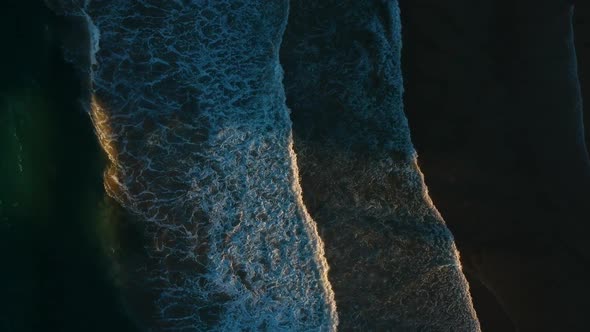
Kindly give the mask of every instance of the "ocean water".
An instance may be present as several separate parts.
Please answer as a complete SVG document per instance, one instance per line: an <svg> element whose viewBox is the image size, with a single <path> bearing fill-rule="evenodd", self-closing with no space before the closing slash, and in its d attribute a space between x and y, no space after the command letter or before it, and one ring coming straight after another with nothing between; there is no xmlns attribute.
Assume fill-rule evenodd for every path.
<svg viewBox="0 0 590 332"><path fill-rule="evenodd" d="M31 241L40 248L22 260L33 267L30 274L47 293L36 292L30 296L44 305L30 308L31 315L40 315L34 326L48 330L128 330L133 323L145 330L321 329L334 330L337 320L320 238L302 203L278 56L278 48L287 17L287 2L265 3L254 1L204 3L200 1L166 2L91 1L87 6L75 1L47 1L53 11L39 8L39 19L26 18L27 40L40 39L34 45L46 45L53 61L30 74L31 82L25 79L21 93L6 92L6 132L16 132L7 145L15 159L7 167L7 178L17 182L22 167L27 173L30 164L40 168L21 179L41 178L24 190L33 196L29 209L20 209L32 230L18 233L24 237L35 234L45 241ZM29 320L23 317L21 328L9 314L4 320L13 330L26 329ZM48 57L21 44L23 53L38 54L38 62ZM19 224L10 211L6 213L8 225ZM43 159L28 163L28 153ZM15 71L15 76L26 76L24 69ZM30 66L34 59L27 59L22 66ZM46 227L35 231L37 221ZM19 201L12 192L4 196ZM28 124L43 128L26 130ZM14 7L26 16L26 8ZM15 182L9 188L24 188ZM36 211L44 216L28 216ZM43 203L47 211L37 208Z"/></svg>
<svg viewBox="0 0 590 332"><path fill-rule="evenodd" d="M52 11L39 2L12 3L8 26L2 30L7 48L0 106L1 145L0 248L5 261L0 316L1 331L262 330L335 330L338 320L322 240L303 203L278 51L288 16L288 1L209 1L46 0ZM321 181L326 180L328 214L317 213L336 235L328 251L341 270L333 275L346 299L348 326L402 326L434 326L459 316L470 330L477 330L477 321L473 313L452 238L429 198L416 162L401 102L402 83L398 57L400 28L398 6L386 6L377 20L370 5L343 7L332 1L333 9L347 10L353 23L366 18L370 40L363 35L339 36L322 35L326 43L304 28L310 42L327 46L325 52L349 67L341 72L334 61L310 73L339 77L335 85L353 82L351 91L335 88L316 77L292 80L291 92L314 97L292 104L295 111L330 111L323 120L337 125L328 129L346 149L336 151L323 145L313 153L325 159ZM350 280L368 286L380 298L380 285L389 284L389 295L358 310L356 301L366 299L364 292L346 294ZM359 234L376 247L397 243L390 252L357 250ZM342 104L349 108L357 128L340 128L338 120ZM328 8L316 13L315 21L333 24ZM331 193L334 177L340 179L338 190L348 196L342 199ZM399 302L396 310L384 302L400 300L402 294L411 304ZM340 100L329 106L318 102L326 95ZM380 154L368 163L360 149ZM306 118L298 117L300 134L305 133ZM356 274L345 271L352 256ZM297 23L306 26L303 5ZM335 23L359 30L340 17ZM312 170L311 152L302 164ZM291 69L300 65L312 69L308 62L293 62ZM314 47L303 49L307 56L314 58ZM408 287L417 276L422 277L415 288ZM347 53L350 40L358 54ZM439 312L453 300L452 310ZM379 272L363 274L369 266ZM310 177L304 183L321 183ZM363 61L355 63L359 53Z"/></svg>
<svg viewBox="0 0 590 332"><path fill-rule="evenodd" d="M0 90L0 248L2 263L0 271L0 331L135 331L121 304L105 248L106 231L101 222L101 208L105 206L102 179L104 159L89 118L80 108L77 99L82 93L71 65L65 63L54 36L62 22L39 1L8 1L3 10L2 29L3 48L1 65L3 73Z"/></svg>

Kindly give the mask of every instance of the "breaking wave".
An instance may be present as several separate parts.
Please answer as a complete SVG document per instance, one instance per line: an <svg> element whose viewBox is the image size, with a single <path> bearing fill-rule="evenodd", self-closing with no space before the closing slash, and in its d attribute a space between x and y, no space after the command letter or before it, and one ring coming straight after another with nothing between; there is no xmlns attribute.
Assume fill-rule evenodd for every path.
<svg viewBox="0 0 590 332"><path fill-rule="evenodd" d="M155 297L155 317L146 319L145 326L165 330L336 330L337 319L333 294L327 279L327 266L316 227L303 206L292 145L291 124L285 102L278 53L288 13L288 1L251 1L245 0L211 1L155 1L99 0L82 2L47 0L48 5L59 13L84 19L89 33L84 45L87 59L77 61L78 50L69 50L91 82L90 113L99 139L110 160L110 166L105 173L105 187L109 195L139 220L144 231L148 257L131 281Z"/></svg>

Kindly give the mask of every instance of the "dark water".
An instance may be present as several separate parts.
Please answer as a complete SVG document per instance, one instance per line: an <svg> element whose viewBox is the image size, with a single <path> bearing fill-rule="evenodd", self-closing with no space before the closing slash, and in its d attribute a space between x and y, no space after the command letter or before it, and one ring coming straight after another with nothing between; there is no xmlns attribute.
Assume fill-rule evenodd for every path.
<svg viewBox="0 0 590 332"><path fill-rule="evenodd" d="M199 2L171 3L156 9L135 2L119 1L93 2L91 17L101 30L101 41L110 46L96 53L101 65L94 72L96 105L104 105L106 117L124 115L106 126L114 133L130 133L126 126L146 117L141 110L162 107L149 117L165 114L156 123L178 141L166 145L148 141L147 130L138 130L128 149L120 149L117 167L131 171L120 178L135 181L131 167L139 164L146 168L141 178L163 182L150 185L158 195L141 205L129 204L125 207L147 206L146 210L132 211L153 225L147 232L149 240L166 238L167 244L150 252L157 264L136 270L133 280L127 284L110 264L112 254L129 266L128 237L122 241L127 247L121 250L114 235L122 235L112 217L113 201L106 202L101 178L106 164L89 118L79 100L88 100L88 87L78 70L64 62L59 45L62 37L70 47L86 33L75 22L52 15L40 1L12 2L7 24L2 30L7 59L2 62L9 72L2 90L2 154L10 157L2 159L2 242L8 272L2 275L3 290L0 331L133 331L132 323L121 303L122 291L115 284L125 284L126 295L163 289L157 302L130 295L135 315L143 320L166 318L169 329L180 330L178 323L199 328L187 319L201 319L191 312L200 296L227 306L220 330L234 330L247 325L272 327L299 324L331 324L335 316L318 247L319 239L300 203L290 173L284 171L291 168L289 119L280 82L277 49L268 44L278 44L278 26L284 26L286 2L236 9L222 1L206 7L225 13L233 9L240 18L268 11L270 28L238 30L220 26L212 38L233 34L232 45L215 44L222 55L203 69L193 64L200 54L186 53L178 60L159 36L169 32L174 46L188 53L204 43L195 32L186 45L183 17L175 17L179 6L189 22L194 17L205 26L208 16L195 14ZM195 269L183 262L193 251L195 226L202 216L194 210L195 201L216 208L208 217L211 231L207 282L195 282ZM198 94L208 105L206 114L214 131L206 160L195 155L183 161L195 142L195 129L204 126L196 115L200 108L187 101L179 113L177 99ZM253 282L232 283L231 297L210 298L228 288L234 272L225 261L227 256L239 263L259 257L263 265L277 275L256 271L244 274ZM144 70L151 61L122 61L130 66L121 68L117 52L139 58L148 54L165 54L171 65L161 78L159 70ZM280 243L267 245L266 238L276 239L296 233L298 244L280 247L281 265L261 260ZM222 170L212 170L211 191L185 189L197 175L204 175L216 157ZM244 214L243 232L256 235L249 241L218 236L237 226L226 223L229 213L241 222ZM126 107L127 88L137 87L135 104ZM129 186L132 203L145 198L136 186ZM249 193L235 204L224 199L230 194ZM161 313L153 314L140 306L156 302ZM196 69L215 80L210 84L196 76ZM276 221L281 227L267 227L258 217ZM227 143L229 137L237 146L218 150L220 142ZM228 91L215 89L226 74L232 77L223 82ZM228 61L227 54L243 54L239 61ZM169 21L149 18L153 13L173 19ZM218 102L230 99L237 104L237 109ZM221 74L217 63L232 65ZM66 51L85 51L78 43ZM126 135L119 135L117 143L127 144ZM151 231L166 226L168 235ZM144 33L128 45L136 30ZM259 41L254 48L243 35ZM258 150L273 158L256 158ZM272 304L256 297L263 292ZM177 220L189 222L181 227L172 223ZM234 138L234 133L247 133L247 137ZM181 175L163 178L172 170ZM191 87L194 79L197 91L176 86ZM236 153L244 144L246 156ZM109 78L109 69L116 73L119 77ZM137 13L136 21L125 18ZM144 84L147 77L157 84ZM246 270L257 264L243 264ZM203 316L215 316L213 309ZM233 90L236 98L226 97ZM134 164L134 157L145 157ZM247 181L246 170L253 170Z"/></svg>
<svg viewBox="0 0 590 332"><path fill-rule="evenodd" d="M134 331L121 306L100 234L106 232L101 210L105 202L101 176L104 165L103 154L94 135L89 117L79 106L76 99L81 92L72 68L64 62L54 35L60 23L44 6L41 1L9 1L2 13L1 28L2 51L0 91L0 249L2 264L0 275L0 331Z"/></svg>
<svg viewBox="0 0 590 332"><path fill-rule="evenodd" d="M103 219L104 193L102 185L103 155L95 138L89 118L80 108L76 100L82 92L70 66L63 62L55 37L56 31L62 23L45 8L40 0L4 0L0 27L2 50L0 60L0 256L3 262L0 271L0 331L134 331L133 327L120 303L119 294L108 261L103 238L109 233L109 227ZM588 96L588 49L588 35L584 27L588 25L588 11L585 7L585 15L578 15L578 58L581 70L583 95Z"/></svg>
<svg viewBox="0 0 590 332"><path fill-rule="evenodd" d="M574 42L577 53L582 96L588 97L588 9L584 1L578 1L574 13L574 39L570 30L570 8L565 1L477 1L477 8L469 1L450 2L441 7L438 1L401 1L404 32L403 64L406 87L404 101L412 132L431 196L455 235L483 331L512 331L516 329L536 331L586 330L582 312L587 312L587 240L579 236L587 233L590 164L583 145L577 77L575 73ZM491 263L487 270L472 268L485 260ZM588 98L585 98L585 117L588 125ZM503 281L486 282L500 275ZM550 288L548 281L561 286Z"/></svg>
<svg viewBox="0 0 590 332"><path fill-rule="evenodd" d="M584 123L586 135L586 147L590 152L590 3L583 1L578 1L575 7L574 25L576 49L578 64L578 68L581 84L582 94L584 101Z"/></svg>

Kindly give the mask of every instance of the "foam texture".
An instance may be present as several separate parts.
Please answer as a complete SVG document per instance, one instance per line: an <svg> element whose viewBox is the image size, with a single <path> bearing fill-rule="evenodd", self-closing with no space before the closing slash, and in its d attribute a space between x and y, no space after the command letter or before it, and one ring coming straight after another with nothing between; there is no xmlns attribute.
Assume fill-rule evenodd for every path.
<svg viewBox="0 0 590 332"><path fill-rule="evenodd" d="M88 17L90 36L86 42L93 86L91 113L98 137L111 162L105 174L106 191L140 221L145 235L148 258L135 272L135 281L147 292L156 294L156 314L145 323L147 328L159 331L189 331L212 330L227 331L336 330L337 319L333 294L327 279L327 266L316 227L303 206L292 145L291 124L286 106L278 53L288 14L288 1L214 0L136 0L93 0L88 3L53 1L52 8L67 14Z"/></svg>
<svg viewBox="0 0 590 332"><path fill-rule="evenodd" d="M285 71L285 85L288 105L292 110L293 127L305 202L320 231L330 266L329 278L334 289L342 330L383 331L480 331L452 236L429 198L411 141L402 101L403 85L400 63L401 45L401 26L397 1L374 0L345 2L336 0L313 1L293 0L291 4L290 16L281 50L281 62Z"/></svg>

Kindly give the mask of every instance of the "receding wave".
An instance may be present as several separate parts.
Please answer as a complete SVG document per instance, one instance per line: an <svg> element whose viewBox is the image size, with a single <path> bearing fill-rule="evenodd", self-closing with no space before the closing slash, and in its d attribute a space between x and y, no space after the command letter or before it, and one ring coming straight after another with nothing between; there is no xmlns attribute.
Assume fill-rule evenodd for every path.
<svg viewBox="0 0 590 332"><path fill-rule="evenodd" d="M429 197L411 140L408 122L404 114L402 98L403 89L401 65L401 21L397 1L348 1L331 0L315 1L293 0L281 54L281 62L285 71L285 85L288 106L292 109L293 128L306 206L321 230L328 262L331 266L330 281L335 293L341 329L347 331L480 331L452 236Z"/></svg>

